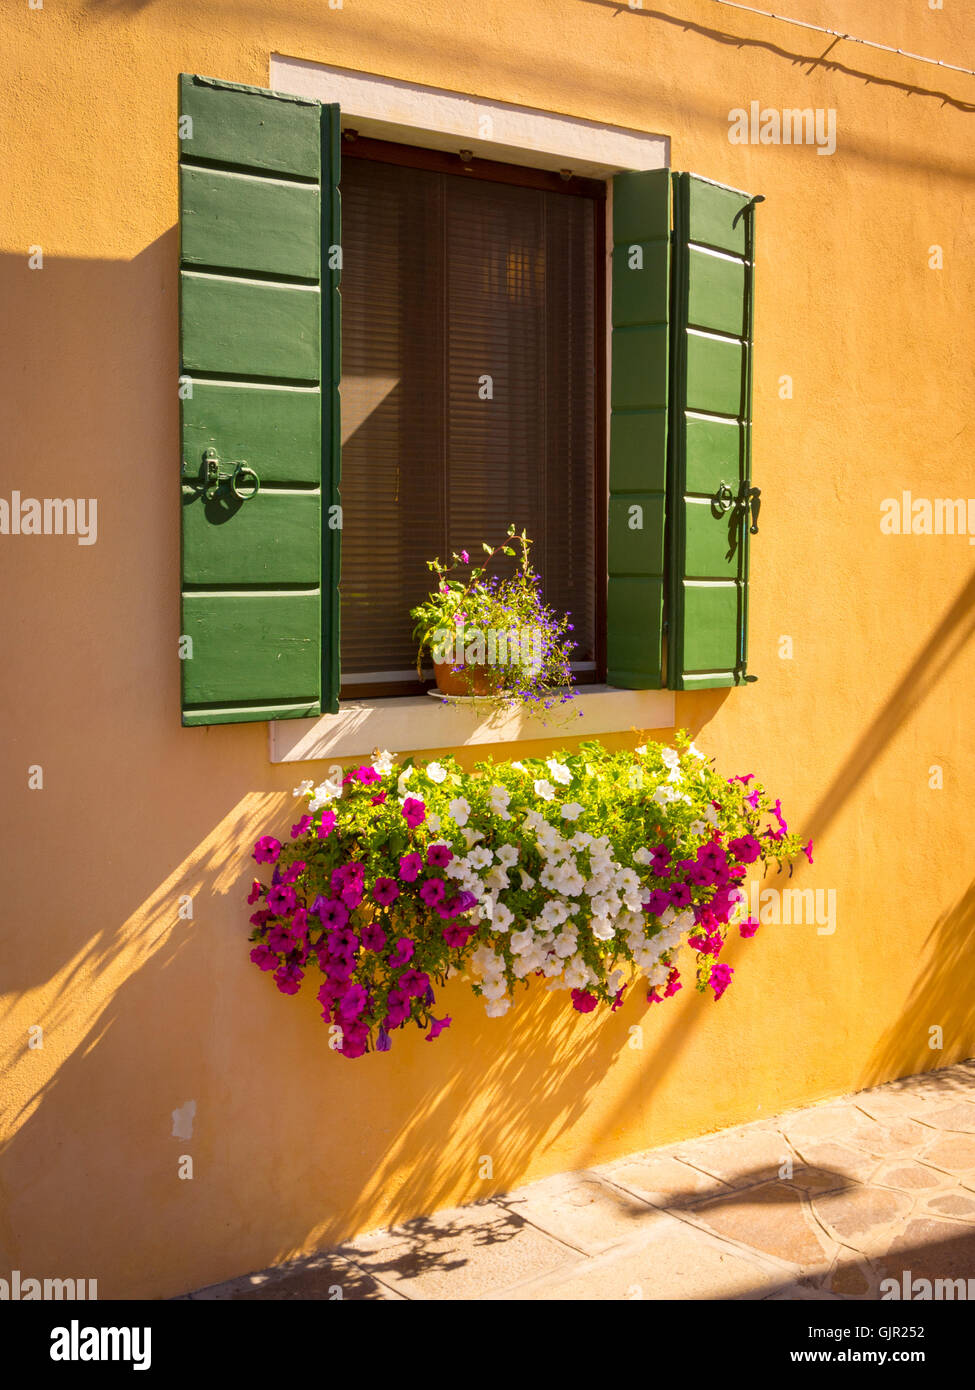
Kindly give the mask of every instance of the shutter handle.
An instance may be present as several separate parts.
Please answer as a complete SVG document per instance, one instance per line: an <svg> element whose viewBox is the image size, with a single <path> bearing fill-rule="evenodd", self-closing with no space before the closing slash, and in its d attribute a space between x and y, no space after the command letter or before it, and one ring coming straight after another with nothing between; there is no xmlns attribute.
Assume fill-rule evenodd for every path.
<svg viewBox="0 0 975 1390"><path fill-rule="evenodd" d="M751 513L751 524L749 528L750 534L757 534L758 530L758 517L761 504L761 488L753 486L748 489L743 501L746 508L750 503Z"/></svg>
<svg viewBox="0 0 975 1390"><path fill-rule="evenodd" d="M723 481L722 481L712 500L712 506L716 509L719 514L727 513L735 504L734 496L731 488Z"/></svg>
<svg viewBox="0 0 975 1390"><path fill-rule="evenodd" d="M248 500L256 495L260 488L260 480L255 470L243 462L236 462L233 473L222 471L217 450L211 447L205 450L203 456L203 494L205 502L213 500L224 483L229 482L234 495L241 501ZM248 477L253 480L250 491L240 491L240 483L245 483Z"/></svg>
<svg viewBox="0 0 975 1390"><path fill-rule="evenodd" d="M260 480L255 470L244 463L238 463L231 480L231 487L235 495L242 500L248 500L257 495L260 488ZM242 492L239 488L239 483L245 475L249 475L253 480L252 490L248 492Z"/></svg>

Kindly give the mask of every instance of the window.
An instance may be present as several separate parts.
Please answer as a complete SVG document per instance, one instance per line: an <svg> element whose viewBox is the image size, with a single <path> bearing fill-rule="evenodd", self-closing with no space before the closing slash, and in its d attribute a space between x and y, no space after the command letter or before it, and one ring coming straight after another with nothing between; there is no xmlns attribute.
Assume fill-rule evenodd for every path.
<svg viewBox="0 0 975 1390"><path fill-rule="evenodd" d="M596 579L596 553L603 530L602 301L604 185L492 163L487 179L481 159L464 166L459 157L370 140L343 141L341 187L343 229L342 320L342 495L341 660L343 695L408 693L419 689L409 611L430 589L427 559L466 549L475 557L483 540L498 544L512 521L535 540L532 554L548 603L573 614L576 680L594 679L601 662L601 588Z"/></svg>
<svg viewBox="0 0 975 1390"><path fill-rule="evenodd" d="M340 691L394 692L407 687L413 654L407 611L426 590L424 559L488 539L512 521L533 533L550 603L574 612L582 676L605 674L608 686L638 691L726 686L747 682L749 539L757 524L758 490L751 486L750 412L755 198L699 177L662 168L613 175L610 382L604 382L601 187L483 163L484 181L457 171L456 156L361 147L345 160L346 227L340 232L341 113L335 105L183 74L180 80L181 671L184 724L286 719L338 711ZM344 374L345 477L338 394ZM604 471L602 411L609 407L609 449ZM339 288L348 299L344 361Z"/></svg>

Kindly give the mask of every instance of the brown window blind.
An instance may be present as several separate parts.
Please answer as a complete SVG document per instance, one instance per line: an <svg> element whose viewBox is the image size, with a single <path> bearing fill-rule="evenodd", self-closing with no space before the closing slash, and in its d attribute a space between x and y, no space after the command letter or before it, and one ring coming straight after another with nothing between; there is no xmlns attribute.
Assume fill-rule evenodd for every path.
<svg viewBox="0 0 975 1390"><path fill-rule="evenodd" d="M604 208L587 197L360 158L344 157L341 181L343 236L341 661L344 693L388 693L417 686L410 609L430 591L428 559L502 540L511 521L536 541L532 553L548 604L573 614L576 664L581 674L597 664L596 554L598 545L596 404L597 300L596 217ZM491 399L480 398L484 378L490 378Z"/></svg>

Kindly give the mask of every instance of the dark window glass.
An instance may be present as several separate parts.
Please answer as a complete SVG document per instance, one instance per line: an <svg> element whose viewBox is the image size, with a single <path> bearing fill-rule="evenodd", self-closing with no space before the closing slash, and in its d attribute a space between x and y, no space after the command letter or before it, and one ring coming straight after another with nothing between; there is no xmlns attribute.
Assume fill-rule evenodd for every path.
<svg viewBox="0 0 975 1390"><path fill-rule="evenodd" d="M409 611L431 588L426 559L501 541L510 522L528 531L547 603L574 616L575 661L584 670L596 662L595 386L597 339L595 320L595 217L604 211L593 199L359 158L342 160L342 497L341 658L344 688L403 688L416 680Z"/></svg>

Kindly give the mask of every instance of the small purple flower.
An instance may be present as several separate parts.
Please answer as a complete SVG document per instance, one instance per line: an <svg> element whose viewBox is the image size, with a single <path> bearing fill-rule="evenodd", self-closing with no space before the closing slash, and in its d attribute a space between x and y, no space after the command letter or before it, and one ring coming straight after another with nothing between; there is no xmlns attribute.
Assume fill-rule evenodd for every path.
<svg viewBox="0 0 975 1390"><path fill-rule="evenodd" d="M377 1034L376 1049L379 1052L388 1052L391 1048L391 1041L389 1033L384 1026L380 1023Z"/></svg>

